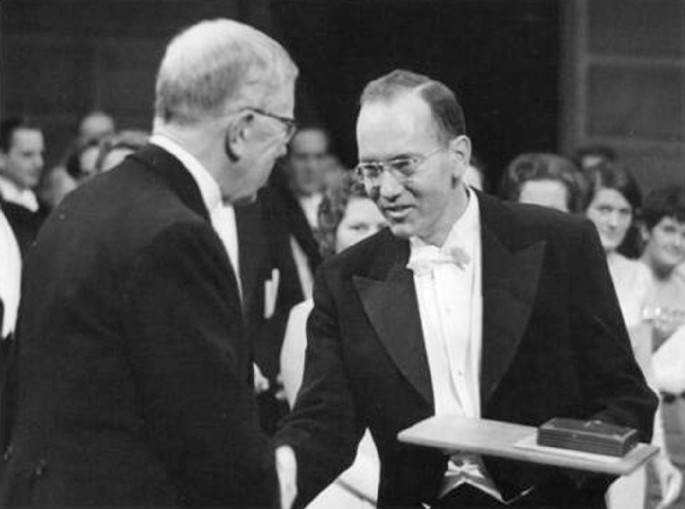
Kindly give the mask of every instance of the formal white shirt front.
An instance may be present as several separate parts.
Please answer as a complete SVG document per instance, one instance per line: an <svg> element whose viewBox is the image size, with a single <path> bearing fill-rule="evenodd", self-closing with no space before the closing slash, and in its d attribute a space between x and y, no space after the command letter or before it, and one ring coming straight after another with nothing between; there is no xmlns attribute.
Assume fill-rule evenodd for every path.
<svg viewBox="0 0 685 509"><path fill-rule="evenodd" d="M0 174L0 196L7 202L19 205L33 212L37 212L39 208L39 204L35 193L29 189L21 189L13 182Z"/></svg>
<svg viewBox="0 0 685 509"><path fill-rule="evenodd" d="M0 300L2 303L4 311L0 327L0 341L14 331L16 321L20 298L21 264L21 254L15 237L13 231L1 209L0 212Z"/></svg>
<svg viewBox="0 0 685 509"><path fill-rule="evenodd" d="M480 213L476 194L469 191L467 208L453 226L443 246L439 247L427 244L418 238L410 238L411 252L408 267L414 271L414 280L425 345L428 359L436 415L455 415L480 418L480 365L482 346L482 321ZM501 494L488 474L479 455L457 454L451 457L439 497L444 496L462 484L467 483L502 501Z"/></svg>
<svg viewBox="0 0 685 509"><path fill-rule="evenodd" d="M242 288L239 269L238 242L235 212L231 204L223 202L218 184L211 175L195 157L182 147L163 135L155 134L150 138L149 142L162 148L178 159L192 176L198 187L204 203L210 215L212 226L221 240L225 248L235 276L242 299Z"/></svg>

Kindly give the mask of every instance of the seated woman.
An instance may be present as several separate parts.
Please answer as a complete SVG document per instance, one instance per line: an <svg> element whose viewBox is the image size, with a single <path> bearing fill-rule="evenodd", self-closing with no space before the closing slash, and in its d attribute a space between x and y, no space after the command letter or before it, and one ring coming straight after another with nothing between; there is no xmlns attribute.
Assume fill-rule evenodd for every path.
<svg viewBox="0 0 685 509"><path fill-rule="evenodd" d="M652 335L651 324L645 320L644 313L652 287L652 278L646 266L638 260L629 259L618 252L618 248L626 240L626 234L641 203L641 196L637 185L626 169L617 163L603 162L587 170L589 189L585 210L586 215L596 226L607 257L607 261L625 323L630 335L635 356L650 386L654 388L651 339ZM661 450L654 463L662 489L662 507L667 507L677 499L682 483L682 476L671 462L666 450L660 408L656 416L653 441ZM621 478L610 487L608 494L609 509L641 509L645 507L647 481L646 472L644 468L627 477Z"/></svg>
<svg viewBox="0 0 685 509"><path fill-rule="evenodd" d="M354 175L349 171L338 176L327 190L320 205L318 216L323 254L327 256L341 251L378 231L386 225L386 221L373 201L366 196L362 185L356 181ZM354 464L332 484L310 503L308 509L347 509L375 507L379 480L379 463L377 453L368 430L360 443ZM302 381L306 343L305 327L307 318L313 306L313 302L310 298L292 309L287 326L281 353L281 376L287 400L292 408Z"/></svg>
<svg viewBox="0 0 685 509"><path fill-rule="evenodd" d="M566 212L580 213L582 206L582 196L584 188L584 178L571 161L557 155L548 153L526 153L516 157L508 166L500 185L500 195L505 199L518 202L535 204L557 209Z"/></svg>

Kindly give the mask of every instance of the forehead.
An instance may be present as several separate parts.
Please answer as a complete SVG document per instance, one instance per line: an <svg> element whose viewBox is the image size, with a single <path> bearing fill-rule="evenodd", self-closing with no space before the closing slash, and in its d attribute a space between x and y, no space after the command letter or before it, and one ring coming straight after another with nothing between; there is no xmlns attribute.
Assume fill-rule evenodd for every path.
<svg viewBox="0 0 685 509"><path fill-rule="evenodd" d="M626 199L622 193L615 189L609 188L599 188L596 193L594 199L596 202L600 202L611 205L617 207L623 207L630 208L630 203Z"/></svg>
<svg viewBox="0 0 685 509"><path fill-rule="evenodd" d="M42 150L43 144L43 135L41 131L37 129L19 128L12 133L10 148L16 148L20 150L35 149Z"/></svg>
<svg viewBox="0 0 685 509"><path fill-rule="evenodd" d="M436 141L436 134L435 125L429 105L421 98L415 94L406 93L387 101L375 101L362 105L357 122L357 140L360 159L382 159L401 154L420 152L435 145Z"/></svg>
<svg viewBox="0 0 685 509"><path fill-rule="evenodd" d="M323 132L317 129L307 129L297 133L291 142L291 150L298 152L321 152L326 150L327 146L327 139Z"/></svg>

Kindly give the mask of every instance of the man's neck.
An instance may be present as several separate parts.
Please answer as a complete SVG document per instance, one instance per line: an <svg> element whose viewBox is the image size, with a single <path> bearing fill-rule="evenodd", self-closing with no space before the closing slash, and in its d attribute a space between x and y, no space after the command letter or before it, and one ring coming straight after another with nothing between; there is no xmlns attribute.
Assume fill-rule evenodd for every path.
<svg viewBox="0 0 685 509"><path fill-rule="evenodd" d="M199 128L177 126L172 124L160 124L155 125L153 134L162 136L170 140L195 158L218 183L217 165L212 143L208 134Z"/></svg>

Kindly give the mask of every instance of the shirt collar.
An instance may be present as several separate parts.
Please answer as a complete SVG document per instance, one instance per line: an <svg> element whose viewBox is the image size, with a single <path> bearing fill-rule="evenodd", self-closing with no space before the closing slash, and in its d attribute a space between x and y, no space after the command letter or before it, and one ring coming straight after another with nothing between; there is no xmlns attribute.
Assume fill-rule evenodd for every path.
<svg viewBox="0 0 685 509"><path fill-rule="evenodd" d="M36 212L39 208L38 200L34 192L29 189L21 189L13 182L0 174L0 195L5 201L23 206L33 212Z"/></svg>
<svg viewBox="0 0 685 509"><path fill-rule="evenodd" d="M446 253L455 247L459 247L467 253L472 253L472 248L477 240L480 233L480 215L477 194L469 189L466 190L468 200L466 208L464 212L457 220L452 227L443 246L439 250ZM416 249L430 245L415 236L410 238L410 243L412 251Z"/></svg>
<svg viewBox="0 0 685 509"><path fill-rule="evenodd" d="M202 164L190 153L178 144L162 134L155 134L150 138L149 143L157 145L168 152L180 161L191 175L198 186L201 195L206 208L210 214L222 204L221 192L218 184L212 176Z"/></svg>

